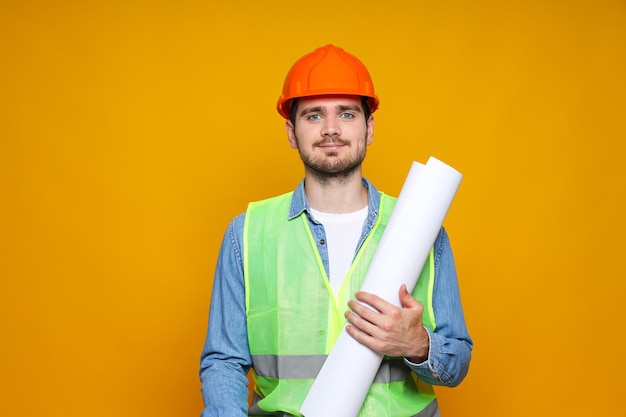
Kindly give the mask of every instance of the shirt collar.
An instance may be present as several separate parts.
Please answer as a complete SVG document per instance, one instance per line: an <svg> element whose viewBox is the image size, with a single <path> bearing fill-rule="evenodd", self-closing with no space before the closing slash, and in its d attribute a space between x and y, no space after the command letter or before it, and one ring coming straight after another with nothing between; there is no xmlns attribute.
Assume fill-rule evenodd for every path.
<svg viewBox="0 0 626 417"><path fill-rule="evenodd" d="M311 219L310 207L304 189L304 180L302 180L298 186L293 192L289 216L289 220L296 218L304 212ZM363 185L368 189L368 217L367 222L370 224L374 224L377 219L381 196L380 193L370 181L365 178L362 178Z"/></svg>

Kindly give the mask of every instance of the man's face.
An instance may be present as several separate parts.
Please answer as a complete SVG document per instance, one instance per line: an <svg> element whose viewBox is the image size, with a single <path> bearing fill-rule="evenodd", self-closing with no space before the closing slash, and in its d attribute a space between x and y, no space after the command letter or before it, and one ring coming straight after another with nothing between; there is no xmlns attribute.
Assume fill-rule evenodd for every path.
<svg viewBox="0 0 626 417"><path fill-rule="evenodd" d="M338 178L343 178L347 177L358 170L366 154L366 147L372 143L374 122L372 115L366 123L364 116L361 98L357 96L318 96L298 99L295 126L288 120L286 125L289 142L291 147L298 150L307 172L321 179Z"/></svg>

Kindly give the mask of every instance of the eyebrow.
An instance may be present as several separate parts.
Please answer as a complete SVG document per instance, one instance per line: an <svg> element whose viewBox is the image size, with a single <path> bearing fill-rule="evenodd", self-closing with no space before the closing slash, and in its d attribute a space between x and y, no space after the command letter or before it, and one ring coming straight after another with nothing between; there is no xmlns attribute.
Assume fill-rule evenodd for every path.
<svg viewBox="0 0 626 417"><path fill-rule="evenodd" d="M316 107L311 107L302 109L300 113L300 116L303 116L309 113L318 112L322 112L322 107L320 106L314 106Z"/></svg>
<svg viewBox="0 0 626 417"><path fill-rule="evenodd" d="M361 107L357 105L339 105L335 108L340 111L344 111L348 110L355 111L361 113L362 111ZM323 112L323 110L322 106L317 106L313 107L305 108L300 112L300 116L303 116L309 113L318 112Z"/></svg>
<svg viewBox="0 0 626 417"><path fill-rule="evenodd" d="M360 113L362 110L360 106L356 105L341 105L337 106L337 109L342 111L349 110L355 111Z"/></svg>

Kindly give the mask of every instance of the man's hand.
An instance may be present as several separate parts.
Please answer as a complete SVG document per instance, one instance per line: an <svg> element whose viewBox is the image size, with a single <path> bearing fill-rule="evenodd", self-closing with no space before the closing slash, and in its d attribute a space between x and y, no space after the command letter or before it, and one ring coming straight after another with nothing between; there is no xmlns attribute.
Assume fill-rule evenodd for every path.
<svg viewBox="0 0 626 417"><path fill-rule="evenodd" d="M422 324L423 305L419 302L407 291L406 286L402 285L399 291L399 297L403 307L398 307L373 294L365 292L359 292L355 294L357 300L372 307L375 311L353 300L348 301L349 310L344 315L350 324L345 328L351 336L364 345L380 353L390 356L403 356L415 363L421 363L427 359L429 351L429 336Z"/></svg>

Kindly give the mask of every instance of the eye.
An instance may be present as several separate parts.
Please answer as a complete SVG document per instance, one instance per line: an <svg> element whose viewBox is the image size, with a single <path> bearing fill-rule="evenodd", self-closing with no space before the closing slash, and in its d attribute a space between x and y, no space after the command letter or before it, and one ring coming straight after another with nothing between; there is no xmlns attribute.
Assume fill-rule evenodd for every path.
<svg viewBox="0 0 626 417"><path fill-rule="evenodd" d="M355 118L355 115L351 113L347 112L345 112L340 114L340 118L347 119L351 119Z"/></svg>
<svg viewBox="0 0 626 417"><path fill-rule="evenodd" d="M316 121L321 119L323 117L318 113L313 113L307 116L306 117L307 120Z"/></svg>

